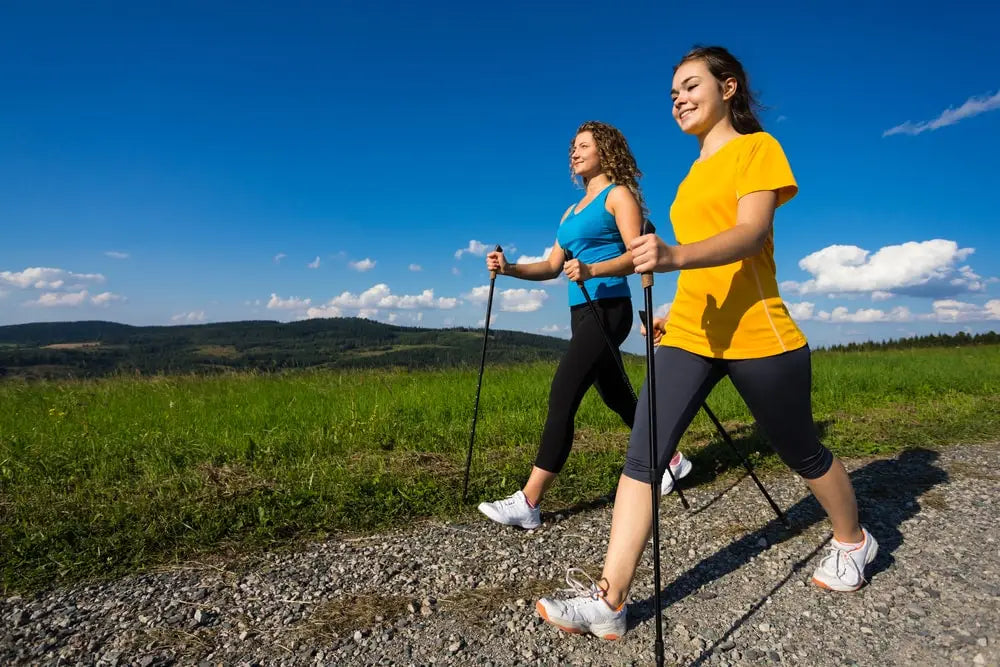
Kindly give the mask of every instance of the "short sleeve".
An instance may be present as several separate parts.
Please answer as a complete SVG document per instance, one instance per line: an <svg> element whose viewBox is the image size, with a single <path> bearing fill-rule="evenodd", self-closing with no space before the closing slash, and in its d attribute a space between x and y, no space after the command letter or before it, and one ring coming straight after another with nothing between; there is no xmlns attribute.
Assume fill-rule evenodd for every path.
<svg viewBox="0 0 1000 667"><path fill-rule="evenodd" d="M799 190L789 163L781 146L769 133L761 132L753 136L738 158L736 185L738 199L749 193L768 190L777 191L778 195L777 205L780 206L794 197Z"/></svg>

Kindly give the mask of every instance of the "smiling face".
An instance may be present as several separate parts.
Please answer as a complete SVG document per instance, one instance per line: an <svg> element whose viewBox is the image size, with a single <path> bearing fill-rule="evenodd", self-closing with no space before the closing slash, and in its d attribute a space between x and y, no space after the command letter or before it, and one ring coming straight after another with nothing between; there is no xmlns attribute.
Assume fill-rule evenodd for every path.
<svg viewBox="0 0 1000 667"><path fill-rule="evenodd" d="M671 93L672 104L672 114L683 132L701 137L728 117L728 101L736 91L736 80L731 78L721 83L713 76L704 60L694 59L682 63L675 71Z"/></svg>
<svg viewBox="0 0 1000 667"><path fill-rule="evenodd" d="M600 156L597 144L591 131L587 130L579 133L575 138L570 156L570 166L573 173L586 180L602 173Z"/></svg>

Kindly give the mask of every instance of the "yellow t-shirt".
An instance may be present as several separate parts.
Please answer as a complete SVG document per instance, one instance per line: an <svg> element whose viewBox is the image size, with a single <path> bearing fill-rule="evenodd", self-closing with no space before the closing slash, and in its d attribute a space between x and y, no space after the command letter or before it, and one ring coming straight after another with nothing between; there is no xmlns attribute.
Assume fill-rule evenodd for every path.
<svg viewBox="0 0 1000 667"><path fill-rule="evenodd" d="M778 292L772 231L758 255L727 265L681 271L661 345L675 346L703 356L729 359L756 358L774 355L804 346L806 338L792 319ZM670 213L676 240L683 245L704 240L736 225L738 199L751 191L778 190L778 207L790 200L798 190L791 168L779 143L769 133L760 132L735 137L706 159L695 163L679 186Z"/></svg>

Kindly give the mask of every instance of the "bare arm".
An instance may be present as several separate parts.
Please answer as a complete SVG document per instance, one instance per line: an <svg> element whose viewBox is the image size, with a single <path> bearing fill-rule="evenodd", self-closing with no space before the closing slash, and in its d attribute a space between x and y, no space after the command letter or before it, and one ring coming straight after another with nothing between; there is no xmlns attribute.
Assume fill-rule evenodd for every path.
<svg viewBox="0 0 1000 667"><path fill-rule="evenodd" d="M655 234L637 237L631 244L635 272L642 273L651 271L664 272L678 270L704 268L729 264L756 255L763 247L772 229L773 219L777 203L777 191L761 191L748 194L739 199L736 226L696 243L673 246L667 244Z"/></svg>
<svg viewBox="0 0 1000 667"><path fill-rule="evenodd" d="M565 255L559 244L555 241L549 256L542 261L530 263L510 263L504 262L500 272L505 275L535 281L540 281L552 279L558 277L564 261Z"/></svg>

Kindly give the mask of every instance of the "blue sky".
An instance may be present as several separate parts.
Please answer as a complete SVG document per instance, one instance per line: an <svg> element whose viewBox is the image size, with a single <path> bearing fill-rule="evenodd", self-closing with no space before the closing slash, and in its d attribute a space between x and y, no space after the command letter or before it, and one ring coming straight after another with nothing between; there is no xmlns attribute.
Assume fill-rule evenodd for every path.
<svg viewBox="0 0 1000 667"><path fill-rule="evenodd" d="M485 315L483 247L502 243L512 259L541 256L553 242L561 212L581 195L569 178L565 151L577 125L590 118L612 123L624 131L645 175L641 183L655 223L669 240L669 202L697 151L696 141L678 131L669 111L670 68L692 44L723 44L742 59L765 106L763 125L783 143L801 191L776 217L776 258L783 295L813 345L945 331L1000 329L1000 256L995 199L1000 185L1000 49L994 36L1000 9L954 5L931 14L908 3L846 4L839 11L783 5L627 3L276 3L5 2L0 18L0 324L83 319L159 324L359 314L401 324L477 326ZM567 283L540 284L499 277L493 327L568 335ZM653 295L662 308L672 299L676 278L658 274ZM633 297L641 304L640 281L632 277ZM625 347L642 350L636 333Z"/></svg>

